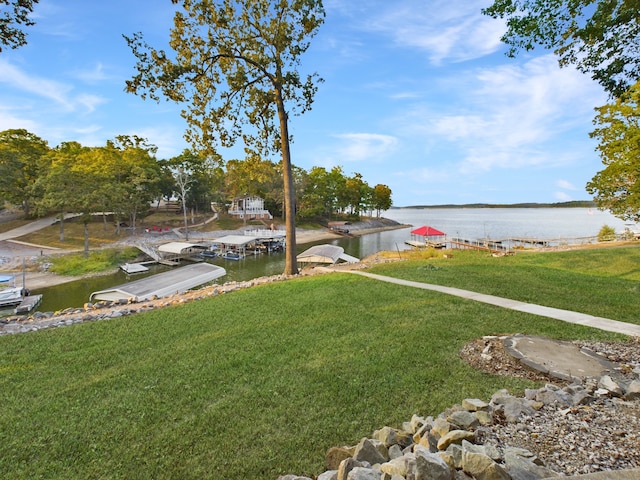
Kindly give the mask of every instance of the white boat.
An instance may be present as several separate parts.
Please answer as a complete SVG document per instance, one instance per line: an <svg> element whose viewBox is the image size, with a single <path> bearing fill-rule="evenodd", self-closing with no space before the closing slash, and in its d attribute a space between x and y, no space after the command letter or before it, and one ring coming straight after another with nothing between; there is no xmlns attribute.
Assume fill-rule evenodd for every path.
<svg viewBox="0 0 640 480"><path fill-rule="evenodd" d="M4 275L0 277L0 307L19 305L23 300L24 288L16 287L14 276Z"/></svg>
<svg viewBox="0 0 640 480"><path fill-rule="evenodd" d="M149 268L139 263L127 263L120 265L120 269L124 271L125 273L130 274L141 273L146 272L150 269Z"/></svg>

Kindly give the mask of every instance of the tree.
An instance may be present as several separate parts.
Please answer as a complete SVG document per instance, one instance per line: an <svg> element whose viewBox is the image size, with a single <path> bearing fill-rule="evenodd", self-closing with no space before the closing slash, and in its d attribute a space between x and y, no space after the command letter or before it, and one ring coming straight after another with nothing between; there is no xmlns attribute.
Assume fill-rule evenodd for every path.
<svg viewBox="0 0 640 480"><path fill-rule="evenodd" d="M372 206L376 211L378 219L382 210L388 210L392 205L391 193L391 189L386 185L382 184L378 184L373 188L372 201Z"/></svg>
<svg viewBox="0 0 640 480"><path fill-rule="evenodd" d="M32 208L41 195L38 189L39 184L38 178L47 173L49 162L48 156L49 148L46 141L22 128L0 132L0 195L8 201L17 205L21 205L26 216L30 216Z"/></svg>
<svg viewBox="0 0 640 480"><path fill-rule="evenodd" d="M170 45L175 54L172 60L165 51L154 49L145 42L141 33L125 38L137 60L137 74L127 82L126 91L159 101L161 95L172 101L187 104L182 114L189 126L184 137L197 149L213 152L217 141L224 147L232 146L240 139L259 154L280 151L284 184L287 240L285 274L297 274L295 230L295 199L288 130L289 114L302 114L310 108L316 91L316 75L309 75L304 82L297 70L302 54L308 49L310 40L324 20L324 11L321 0L182 0L182 9L175 13Z"/></svg>
<svg viewBox="0 0 640 480"><path fill-rule="evenodd" d="M59 212L59 238L61 242L65 242L64 228L65 213L76 208L78 181L72 170L78 155L89 150L88 146L84 147L77 142L64 142L49 152L50 166L46 175L42 175L37 179L41 184L40 190L44 193L36 205L41 213L47 213L53 210Z"/></svg>
<svg viewBox="0 0 640 480"><path fill-rule="evenodd" d="M481 12L494 18L507 18L507 31L501 39L511 47L507 54L514 57L519 50L531 51L538 45L555 51L561 66L573 64L583 73L588 73L614 97L619 96L640 77L640 57L639 52L640 28L638 0L494 0L493 4Z"/></svg>
<svg viewBox="0 0 640 480"><path fill-rule="evenodd" d="M26 44L26 36L22 29L22 26L32 26L36 23L29 18L29 14L32 13L34 4L37 4L39 0L0 0L0 53L3 45L13 49L17 48Z"/></svg>
<svg viewBox="0 0 640 480"><path fill-rule="evenodd" d="M587 185L587 191L594 196L599 208L608 210L616 216L624 220L640 221L640 81L638 81L620 98L611 103L596 109L598 113L593 123L598 126L590 135L600 141L597 148L605 168L596 174Z"/></svg>

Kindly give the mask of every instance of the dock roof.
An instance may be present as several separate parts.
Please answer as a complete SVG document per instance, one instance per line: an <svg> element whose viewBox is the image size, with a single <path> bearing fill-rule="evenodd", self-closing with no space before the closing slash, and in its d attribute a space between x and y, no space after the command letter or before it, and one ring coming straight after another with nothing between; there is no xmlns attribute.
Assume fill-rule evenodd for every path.
<svg viewBox="0 0 640 480"><path fill-rule="evenodd" d="M158 246L158 251L165 253L180 254L184 253L184 251L195 248L206 249L206 246L198 243L180 242L171 242Z"/></svg>
<svg viewBox="0 0 640 480"><path fill-rule="evenodd" d="M203 262L182 267L104 290L93 292L89 300L101 300L114 301L125 300L144 301L156 297L163 297L182 292L202 284L207 283L225 275L227 271L222 267Z"/></svg>
<svg viewBox="0 0 640 480"><path fill-rule="evenodd" d="M240 246L244 246L252 242L254 242L259 238L254 236L242 235L229 235L214 239L214 242L223 244L228 245Z"/></svg>
<svg viewBox="0 0 640 480"><path fill-rule="evenodd" d="M324 244L313 246L297 256L298 262L307 263L323 263L334 264L341 260L345 261L349 263L354 263L359 261L359 259L344 253L344 248L334 245Z"/></svg>

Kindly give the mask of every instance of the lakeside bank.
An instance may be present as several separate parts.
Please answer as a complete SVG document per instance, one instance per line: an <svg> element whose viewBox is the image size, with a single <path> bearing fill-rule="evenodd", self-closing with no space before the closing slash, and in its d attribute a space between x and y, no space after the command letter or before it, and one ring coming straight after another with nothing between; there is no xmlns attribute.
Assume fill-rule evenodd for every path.
<svg viewBox="0 0 640 480"><path fill-rule="evenodd" d="M20 242L5 241L0 243L0 257L5 259L3 270L15 276L17 283L21 285L23 272L21 268L22 260L25 256L39 256L44 249L44 257L51 253L47 246L29 245L23 245L22 250ZM112 269L102 272L76 276L65 276L43 271L29 270L25 272L25 285L32 291L64 284L88 278L112 274L118 269ZM358 237L379 232L409 227L392 220L382 218L355 222L349 225L349 236ZM296 233L296 242L299 247L312 243L339 239L344 236L327 228L317 230L297 228ZM240 235L244 233L242 229L233 232L225 231L218 231L206 232L206 235L195 235L191 238L195 241L209 241L217 237L233 233ZM118 244L122 246L135 246L138 241L147 240L141 236L133 236ZM63 252L55 251L56 255Z"/></svg>

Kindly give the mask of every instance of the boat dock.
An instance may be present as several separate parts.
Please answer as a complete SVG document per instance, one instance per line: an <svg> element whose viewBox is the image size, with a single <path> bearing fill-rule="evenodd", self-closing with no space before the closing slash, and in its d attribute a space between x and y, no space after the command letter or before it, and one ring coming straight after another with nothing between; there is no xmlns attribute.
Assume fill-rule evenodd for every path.
<svg viewBox="0 0 640 480"><path fill-rule="evenodd" d="M36 295L30 295L23 297L22 301L16 306L14 310L16 314L23 314L28 313L35 309L39 305L42 300L43 294L38 294Z"/></svg>
<svg viewBox="0 0 640 480"><path fill-rule="evenodd" d="M455 238L447 239L452 248L482 250L496 253L501 252L501 253L508 252L510 249L508 245L500 241L493 241L485 239L474 240L459 238Z"/></svg>
<svg viewBox="0 0 640 480"><path fill-rule="evenodd" d="M227 270L218 266L203 262L182 267L104 290L95 292L90 295L90 300L121 301L133 301L138 302L180 293L195 287L212 281L225 275Z"/></svg>

